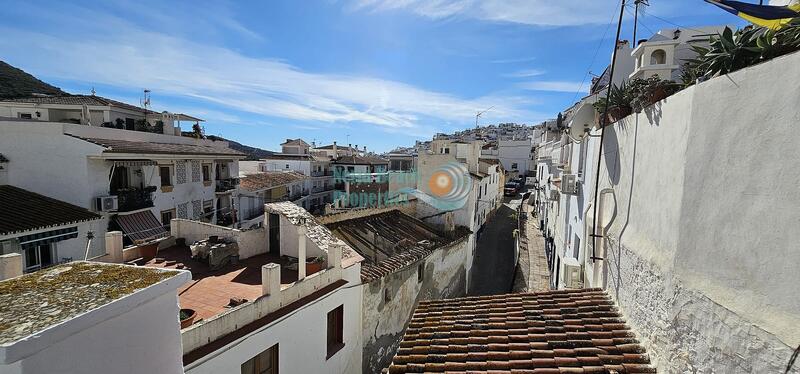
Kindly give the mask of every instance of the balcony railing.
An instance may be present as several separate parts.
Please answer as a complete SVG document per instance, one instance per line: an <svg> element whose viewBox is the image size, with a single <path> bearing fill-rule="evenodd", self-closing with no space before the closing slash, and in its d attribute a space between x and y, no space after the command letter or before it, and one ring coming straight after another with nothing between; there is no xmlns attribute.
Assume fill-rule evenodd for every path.
<svg viewBox="0 0 800 374"><path fill-rule="evenodd" d="M312 177L332 176L333 176L333 171L329 170L325 171L312 171L311 174Z"/></svg>
<svg viewBox="0 0 800 374"><path fill-rule="evenodd" d="M117 196L118 204L117 212L124 212L153 207L152 191L153 193L156 188L151 186L143 189L137 188L130 188L120 189L111 192L111 194Z"/></svg>
<svg viewBox="0 0 800 374"><path fill-rule="evenodd" d="M216 185L215 192L226 192L234 189L238 186L239 182L239 178L227 178L225 179L220 179L216 181Z"/></svg>

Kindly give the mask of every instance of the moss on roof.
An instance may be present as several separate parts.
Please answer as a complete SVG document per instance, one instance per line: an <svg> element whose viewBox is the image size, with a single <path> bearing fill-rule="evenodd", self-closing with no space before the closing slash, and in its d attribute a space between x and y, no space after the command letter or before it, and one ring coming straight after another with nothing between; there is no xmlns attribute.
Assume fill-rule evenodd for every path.
<svg viewBox="0 0 800 374"><path fill-rule="evenodd" d="M30 274L0 282L0 344L10 343L107 304L115 300L177 275L178 272L131 266L85 262L74 262L38 271Z"/></svg>

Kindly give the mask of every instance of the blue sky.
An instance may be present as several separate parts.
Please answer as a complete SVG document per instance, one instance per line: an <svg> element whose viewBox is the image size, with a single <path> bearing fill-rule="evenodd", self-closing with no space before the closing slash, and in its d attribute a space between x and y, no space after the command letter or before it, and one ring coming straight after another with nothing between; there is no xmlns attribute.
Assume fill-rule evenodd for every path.
<svg viewBox="0 0 800 374"><path fill-rule="evenodd" d="M138 104L143 88L152 90L152 109L187 113L206 119L206 132L274 151L284 139L301 137L310 142L366 145L381 152L429 138L436 132L450 132L474 126L475 112L494 106L481 120L482 124L509 122L534 124L553 116L573 102L588 70L598 75L609 62L614 28L609 26L618 9L616 0L398 0L213 2L142 2L6 1L0 9L0 58L70 92L88 94L93 86L99 95ZM741 25L739 19L699 0L650 0L651 5L640 18L640 37L646 37L662 28L723 24ZM632 9L627 10L622 38L631 39Z"/></svg>

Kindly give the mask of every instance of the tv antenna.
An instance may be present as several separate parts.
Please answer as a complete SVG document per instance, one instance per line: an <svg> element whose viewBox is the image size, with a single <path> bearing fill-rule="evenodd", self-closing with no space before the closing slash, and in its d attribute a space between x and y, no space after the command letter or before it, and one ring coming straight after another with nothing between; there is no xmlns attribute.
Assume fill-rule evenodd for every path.
<svg viewBox="0 0 800 374"><path fill-rule="evenodd" d="M489 111L495 107L493 106L490 107L482 111L476 113L476 130L478 127L478 122L480 117L485 113Z"/></svg>
<svg viewBox="0 0 800 374"><path fill-rule="evenodd" d="M151 105L150 98L150 92L152 92L148 89L144 89L143 92L143 97L140 103L143 108L143 109L148 110L150 109L150 103Z"/></svg>

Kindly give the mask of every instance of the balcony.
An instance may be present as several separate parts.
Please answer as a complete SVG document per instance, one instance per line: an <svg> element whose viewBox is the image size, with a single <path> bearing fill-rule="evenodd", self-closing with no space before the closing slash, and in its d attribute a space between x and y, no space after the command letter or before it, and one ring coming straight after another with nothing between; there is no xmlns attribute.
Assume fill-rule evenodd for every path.
<svg viewBox="0 0 800 374"><path fill-rule="evenodd" d="M328 170L324 171L312 171L311 174L312 177L318 177L333 176L333 171L331 170Z"/></svg>
<svg viewBox="0 0 800 374"><path fill-rule="evenodd" d="M131 188L117 189L116 191L112 191L111 194L117 196L118 204L117 212L126 212L153 207L152 193L156 190L156 187L151 186L143 189L137 188Z"/></svg>
<svg viewBox="0 0 800 374"><path fill-rule="evenodd" d="M220 193L224 193L235 189L239 184L239 178L227 178L225 179L220 179L216 180L215 192Z"/></svg>

